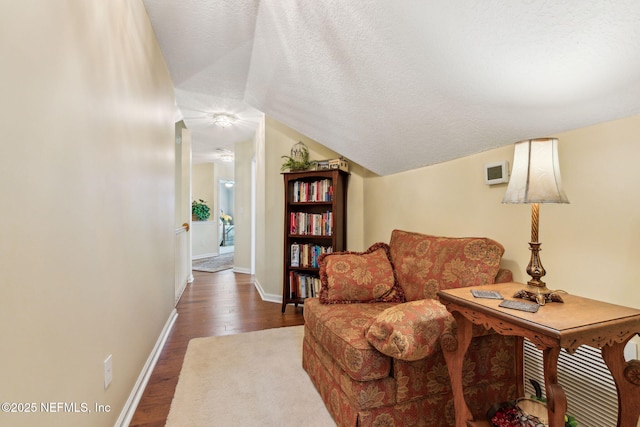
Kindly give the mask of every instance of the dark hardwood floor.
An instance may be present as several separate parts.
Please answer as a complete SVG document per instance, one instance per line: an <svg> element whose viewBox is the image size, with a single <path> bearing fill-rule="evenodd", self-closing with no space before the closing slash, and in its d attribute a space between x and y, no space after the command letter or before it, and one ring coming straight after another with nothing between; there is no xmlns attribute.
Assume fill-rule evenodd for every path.
<svg viewBox="0 0 640 427"><path fill-rule="evenodd" d="M192 338L223 335L287 326L303 325L302 308L291 305L287 307L285 314L281 314L281 304L262 301L253 283L253 276L245 274L235 273L230 269L216 273L210 273L194 271L194 282L187 287L177 307L178 317L167 340L130 424L131 427L163 427L166 421L188 343Z"/></svg>

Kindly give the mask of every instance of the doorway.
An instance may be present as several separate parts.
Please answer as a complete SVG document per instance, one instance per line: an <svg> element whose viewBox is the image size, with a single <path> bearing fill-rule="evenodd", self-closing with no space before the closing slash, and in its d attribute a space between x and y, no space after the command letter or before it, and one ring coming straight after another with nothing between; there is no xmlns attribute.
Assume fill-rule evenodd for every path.
<svg viewBox="0 0 640 427"><path fill-rule="evenodd" d="M234 192L235 183L233 180L223 179L219 179L219 205L220 209L219 218L219 239L220 253L228 253L234 251L234 240L235 236L234 223Z"/></svg>

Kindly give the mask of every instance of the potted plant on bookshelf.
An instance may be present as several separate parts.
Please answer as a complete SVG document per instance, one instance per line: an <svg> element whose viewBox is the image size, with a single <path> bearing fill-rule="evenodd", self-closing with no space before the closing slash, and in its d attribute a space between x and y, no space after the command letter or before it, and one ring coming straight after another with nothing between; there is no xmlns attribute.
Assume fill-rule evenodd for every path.
<svg viewBox="0 0 640 427"><path fill-rule="evenodd" d="M291 149L291 156L280 156L286 160L281 167L282 172L287 169L292 172L295 171L304 171L310 169L317 164L317 161L313 161L309 159L310 156L308 148L301 142L297 142Z"/></svg>
<svg viewBox="0 0 640 427"><path fill-rule="evenodd" d="M209 219L210 215L210 208L206 204L206 203L202 198L197 201L195 199L192 203L192 220L199 221L205 221Z"/></svg>

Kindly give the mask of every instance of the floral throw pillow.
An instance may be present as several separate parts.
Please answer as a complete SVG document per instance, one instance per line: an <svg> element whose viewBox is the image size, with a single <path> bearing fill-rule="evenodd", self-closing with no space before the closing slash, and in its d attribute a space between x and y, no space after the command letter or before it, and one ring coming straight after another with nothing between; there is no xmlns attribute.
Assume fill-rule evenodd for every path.
<svg viewBox="0 0 640 427"><path fill-rule="evenodd" d="M373 245L365 252L336 252L321 255L319 259L321 286L319 297L320 301L325 304L348 303L394 302L404 302L404 294L402 288L398 285L390 258L389 251L389 246L385 243L380 242Z"/></svg>
<svg viewBox="0 0 640 427"><path fill-rule="evenodd" d="M443 333L452 332L455 325L453 317L442 304L435 300L423 299L399 304L380 313L367 330L366 337L369 343L382 353L393 358L411 361L418 360L429 356L439 349L439 340Z"/></svg>

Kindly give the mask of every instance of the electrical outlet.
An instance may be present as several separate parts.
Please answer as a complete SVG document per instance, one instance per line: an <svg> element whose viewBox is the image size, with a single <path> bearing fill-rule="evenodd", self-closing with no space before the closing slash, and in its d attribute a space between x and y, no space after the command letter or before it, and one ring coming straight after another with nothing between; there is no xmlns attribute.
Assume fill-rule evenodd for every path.
<svg viewBox="0 0 640 427"><path fill-rule="evenodd" d="M104 387L106 390L111 383L112 381L112 355L110 354L104 361Z"/></svg>

